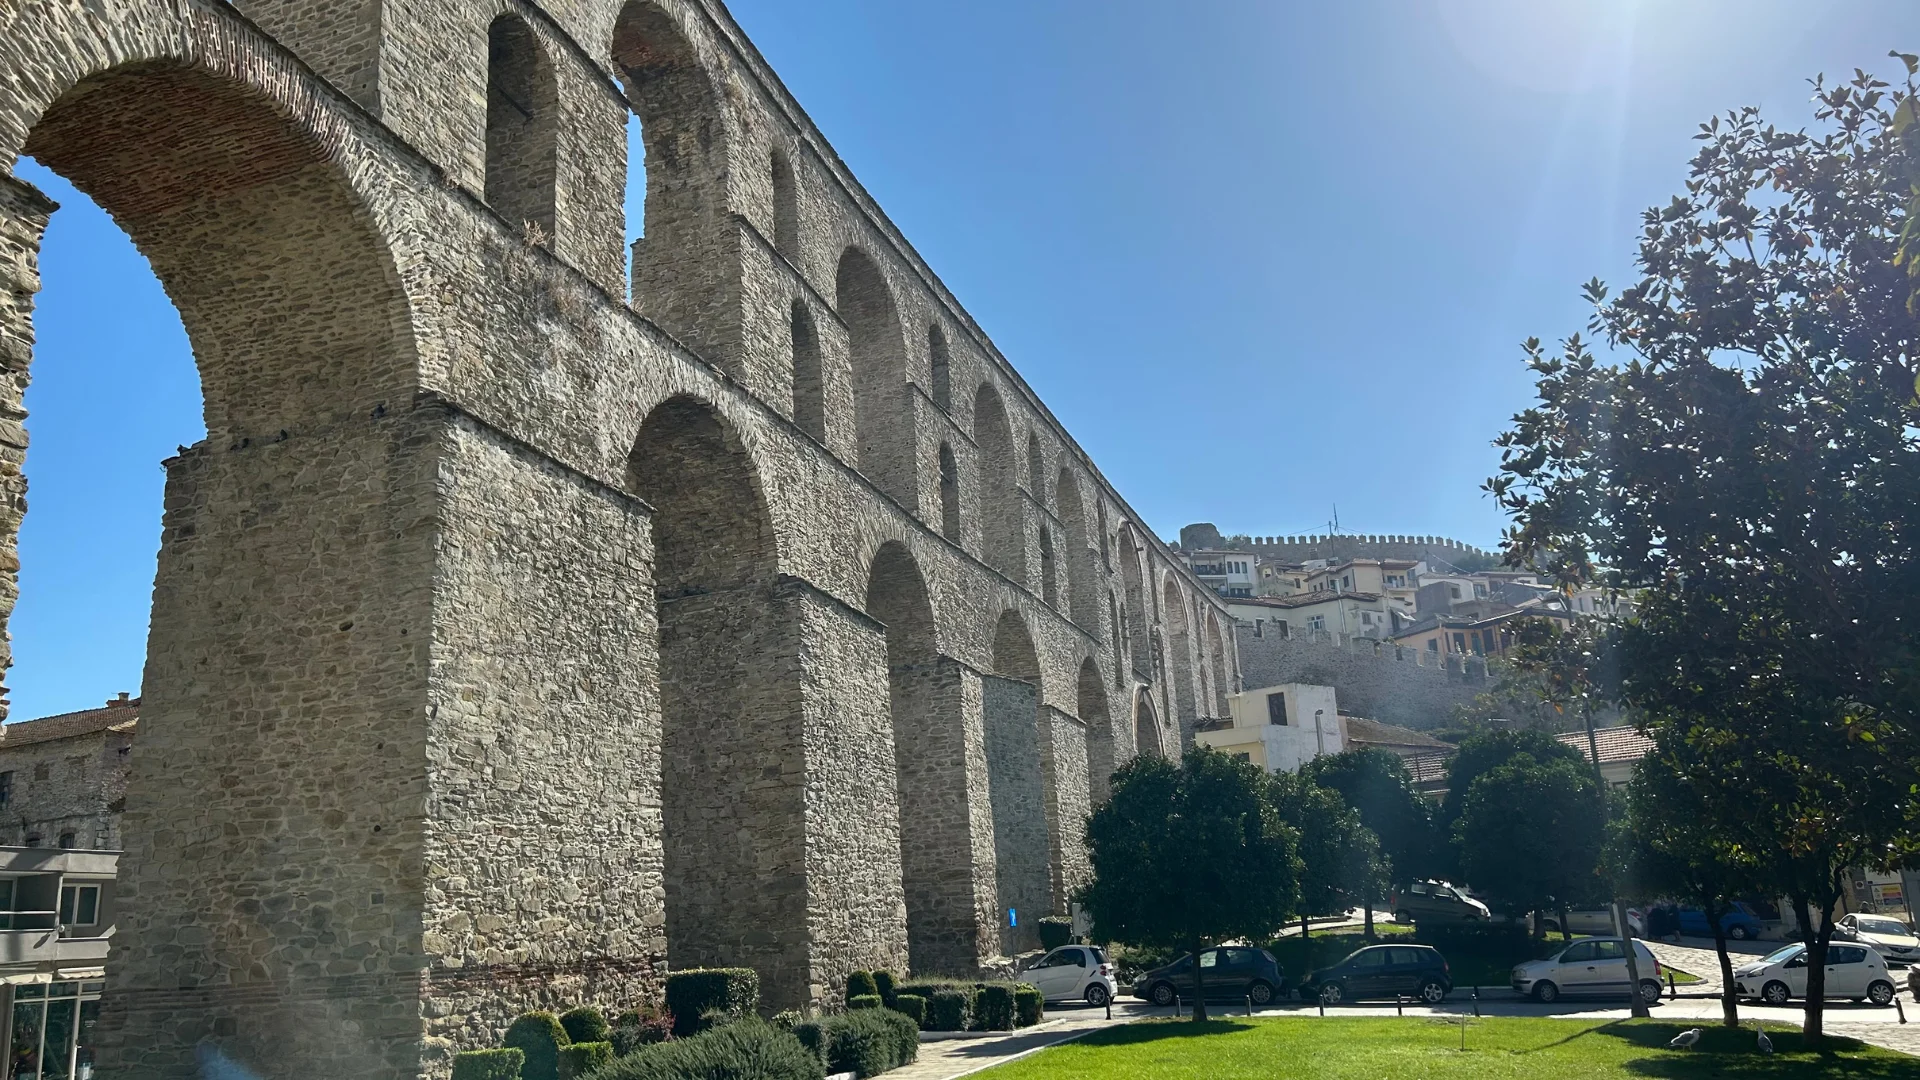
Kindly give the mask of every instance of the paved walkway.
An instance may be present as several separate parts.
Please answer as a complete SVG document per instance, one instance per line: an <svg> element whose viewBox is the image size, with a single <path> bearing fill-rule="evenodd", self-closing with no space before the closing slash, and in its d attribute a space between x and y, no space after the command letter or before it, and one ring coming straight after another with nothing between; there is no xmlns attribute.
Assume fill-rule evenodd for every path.
<svg viewBox="0 0 1920 1080"><path fill-rule="evenodd" d="M1705 981L1698 984L1689 984L1684 991L1690 993L1719 993L1722 986L1718 957L1711 939L1682 938L1678 943L1647 940L1646 945L1662 963L1698 976ZM1735 968L1744 963L1746 957L1764 955L1779 947L1781 942L1729 941L1726 946Z"/></svg>
<svg viewBox="0 0 1920 1080"><path fill-rule="evenodd" d="M1077 1038L1096 1030L1153 1015L1166 1015L1169 1010L1154 1010L1142 1004L1115 1002L1110 1021L1103 1010L1079 1005L1047 1005L1049 1023L1028 1031L993 1037L950 1039L922 1042L917 1062L886 1074L888 1080L950 1080L1010 1061L1041 1049Z"/></svg>

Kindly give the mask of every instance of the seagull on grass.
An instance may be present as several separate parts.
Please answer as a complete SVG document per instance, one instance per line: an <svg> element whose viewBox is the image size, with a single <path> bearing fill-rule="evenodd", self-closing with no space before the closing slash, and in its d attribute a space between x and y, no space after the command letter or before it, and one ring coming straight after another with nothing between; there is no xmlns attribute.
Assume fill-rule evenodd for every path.
<svg viewBox="0 0 1920 1080"><path fill-rule="evenodd" d="M1757 1045L1760 1052L1764 1054L1770 1054L1774 1053L1774 1048L1772 1043L1764 1031L1763 1025L1757 1025L1758 1036L1757 1039Z"/></svg>
<svg viewBox="0 0 1920 1080"><path fill-rule="evenodd" d="M1669 1043L1669 1048L1680 1049L1691 1049L1699 1040L1703 1033L1703 1029L1695 1028L1684 1031L1672 1039Z"/></svg>

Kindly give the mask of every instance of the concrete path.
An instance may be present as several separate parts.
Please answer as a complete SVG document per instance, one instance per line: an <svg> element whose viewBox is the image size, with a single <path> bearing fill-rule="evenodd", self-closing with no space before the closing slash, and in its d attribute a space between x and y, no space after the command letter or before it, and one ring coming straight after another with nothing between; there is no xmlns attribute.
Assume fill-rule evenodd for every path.
<svg viewBox="0 0 1920 1080"><path fill-rule="evenodd" d="M921 1043L917 1062L886 1074L888 1080L950 1080L1016 1059L1049 1046L1075 1039L1100 1029L1149 1016L1166 1014L1169 1010L1154 1010L1143 1004L1115 1002L1110 1021L1103 1010L1081 1005L1051 1004L1047 1006L1048 1023L1038 1028L995 1037L948 1039Z"/></svg>

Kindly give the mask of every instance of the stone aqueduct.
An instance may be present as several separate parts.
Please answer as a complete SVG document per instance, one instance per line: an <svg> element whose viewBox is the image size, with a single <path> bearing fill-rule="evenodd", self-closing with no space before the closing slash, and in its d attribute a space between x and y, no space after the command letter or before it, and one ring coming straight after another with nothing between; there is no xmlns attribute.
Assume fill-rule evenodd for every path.
<svg viewBox="0 0 1920 1080"><path fill-rule="evenodd" d="M1195 717L1221 714L1239 675L1226 612L1152 537L840 162L717 0L338 0L17 0L0 7L0 467L8 552L24 506L21 396L29 368L37 244L54 205L10 171L23 153L64 175L113 214L147 256L181 312L201 371L208 438L171 461L101 1058L104 1076L187 1077L214 1051L267 1078L444 1076L450 1050L486 1043L522 1007L649 993L665 965L751 964L777 1007L827 999L855 967L967 971L1016 946L1004 914L1058 911L1086 870L1078 826L1114 766L1141 752L1177 753ZM629 112L647 137L645 239L626 252L622 213Z"/></svg>

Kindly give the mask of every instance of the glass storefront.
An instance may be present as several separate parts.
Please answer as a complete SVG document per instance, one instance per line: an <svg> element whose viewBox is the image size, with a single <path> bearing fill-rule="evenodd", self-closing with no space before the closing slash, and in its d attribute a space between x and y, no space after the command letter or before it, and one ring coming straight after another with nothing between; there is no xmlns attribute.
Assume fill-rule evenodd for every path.
<svg viewBox="0 0 1920 1080"><path fill-rule="evenodd" d="M103 982L69 982L13 986L9 1031L9 1059L5 1080L91 1080L94 1072L92 1034L98 1019Z"/></svg>

